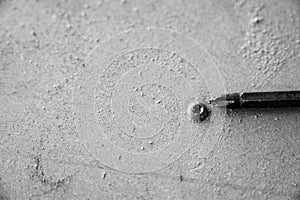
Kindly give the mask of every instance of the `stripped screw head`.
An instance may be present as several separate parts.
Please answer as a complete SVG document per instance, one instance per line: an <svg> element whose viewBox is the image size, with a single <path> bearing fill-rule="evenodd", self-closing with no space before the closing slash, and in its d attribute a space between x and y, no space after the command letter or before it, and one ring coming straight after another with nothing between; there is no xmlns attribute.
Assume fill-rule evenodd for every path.
<svg viewBox="0 0 300 200"><path fill-rule="evenodd" d="M206 105L206 104L199 102L197 103L192 103L188 106L187 111L187 113L190 119L195 122L201 122L207 118L209 116L210 112L210 111Z"/></svg>

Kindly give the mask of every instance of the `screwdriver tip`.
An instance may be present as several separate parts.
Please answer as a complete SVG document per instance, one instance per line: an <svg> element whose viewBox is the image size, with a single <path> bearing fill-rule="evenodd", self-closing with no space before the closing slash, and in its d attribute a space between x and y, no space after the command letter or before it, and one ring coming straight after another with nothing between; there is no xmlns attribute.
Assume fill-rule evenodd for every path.
<svg viewBox="0 0 300 200"><path fill-rule="evenodd" d="M221 108L225 107L231 103L232 102L225 99L227 98L223 96L220 96L212 98L209 100L209 104L211 104L218 107L223 107Z"/></svg>

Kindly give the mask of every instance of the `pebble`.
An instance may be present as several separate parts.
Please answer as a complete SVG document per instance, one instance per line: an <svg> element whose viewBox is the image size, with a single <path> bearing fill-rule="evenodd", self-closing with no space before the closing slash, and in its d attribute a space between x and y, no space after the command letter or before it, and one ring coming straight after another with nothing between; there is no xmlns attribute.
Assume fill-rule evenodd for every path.
<svg viewBox="0 0 300 200"><path fill-rule="evenodd" d="M37 35L37 33L35 31L31 31L31 36L32 34L35 38Z"/></svg>
<svg viewBox="0 0 300 200"><path fill-rule="evenodd" d="M162 102L162 100L160 99L158 100L154 103L158 104Z"/></svg>
<svg viewBox="0 0 300 200"><path fill-rule="evenodd" d="M103 172L102 177L102 179L105 179L106 175L106 172Z"/></svg>
<svg viewBox="0 0 300 200"><path fill-rule="evenodd" d="M67 24L66 27L67 29L71 29L72 27L72 25L71 24Z"/></svg>
<svg viewBox="0 0 300 200"><path fill-rule="evenodd" d="M256 24L260 23L263 19L264 18L258 17L254 17L252 21L252 22Z"/></svg>

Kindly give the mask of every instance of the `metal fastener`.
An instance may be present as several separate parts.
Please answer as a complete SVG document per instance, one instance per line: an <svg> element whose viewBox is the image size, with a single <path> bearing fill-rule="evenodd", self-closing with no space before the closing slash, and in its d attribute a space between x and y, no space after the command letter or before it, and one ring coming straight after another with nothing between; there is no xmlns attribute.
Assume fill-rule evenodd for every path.
<svg viewBox="0 0 300 200"><path fill-rule="evenodd" d="M197 103L192 103L188 106L187 111L187 115L188 113L189 118L195 122L201 122L207 118L209 116L210 112L210 111L206 105L206 104L199 102Z"/></svg>

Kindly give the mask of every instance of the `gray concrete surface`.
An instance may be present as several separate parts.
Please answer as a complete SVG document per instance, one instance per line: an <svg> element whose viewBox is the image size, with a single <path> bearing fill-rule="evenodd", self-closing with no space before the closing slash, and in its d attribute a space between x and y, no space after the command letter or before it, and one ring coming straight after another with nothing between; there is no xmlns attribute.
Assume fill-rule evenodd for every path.
<svg viewBox="0 0 300 200"><path fill-rule="evenodd" d="M56 0L16 1L0 0L0 155L0 199L73 199L182 200L223 199L300 199L300 112L299 108L268 110L228 111L218 132L218 141L205 140L196 134L193 145L176 160L159 169L146 173L130 173L130 170L118 170L105 162L111 158L109 153L102 158L94 155L89 146L85 146L79 136L90 133L78 129L82 122L76 119L72 94L80 72L86 72L89 66L85 59L95 47L111 36L129 29L144 27L160 27L175 30L194 39L211 55L226 85L227 92L300 89L300 0L265 0L261 1L239 0L203 0L133 1L129 0L113 1L62 1ZM202 155L202 146L210 146L208 154ZM137 50L137 58L144 53ZM163 57L159 52L152 53ZM145 150L138 148L138 153Z"/></svg>

